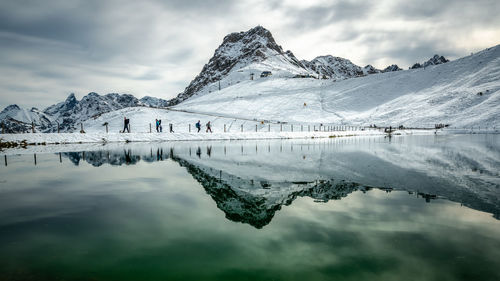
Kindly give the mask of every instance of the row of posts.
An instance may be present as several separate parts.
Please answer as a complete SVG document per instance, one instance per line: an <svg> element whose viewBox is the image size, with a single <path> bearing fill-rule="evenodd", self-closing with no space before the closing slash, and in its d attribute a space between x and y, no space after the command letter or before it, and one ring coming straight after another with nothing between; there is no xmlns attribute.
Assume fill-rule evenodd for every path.
<svg viewBox="0 0 500 281"><path fill-rule="evenodd" d="M318 125L318 131L330 132L331 131L358 131L363 130L366 128L372 129L369 127L345 126L334 126L326 125L328 126ZM5 135L5 126L3 122L1 124L1 133ZM32 133L36 133L34 121L31 124L31 129ZM102 125L105 126L106 133L108 133L108 122L106 122ZM294 125L290 123L290 131L294 133ZM57 133L60 133L60 125L57 121ZM480 126L476 127L478 128L471 127L470 130L481 130ZM85 134L84 128L81 122L81 128L80 132ZM239 130L242 132L244 131L244 126L242 123ZM300 125L300 131L303 132L304 130L304 125ZM311 130L311 125L307 125L307 131L310 132ZM149 132L152 133L152 126L150 122L149 127ZM280 124L280 132L283 132L283 124ZM268 132L272 131L271 130L271 124L268 124ZM259 131L257 123L255 126L255 132ZM224 125L224 132L228 131L225 123ZM316 131L316 125L313 125L313 131ZM189 132L191 132L191 124L189 124ZM488 127L482 127L487 131ZM494 131L497 127L492 127ZM466 127L462 129L467 129Z"/></svg>

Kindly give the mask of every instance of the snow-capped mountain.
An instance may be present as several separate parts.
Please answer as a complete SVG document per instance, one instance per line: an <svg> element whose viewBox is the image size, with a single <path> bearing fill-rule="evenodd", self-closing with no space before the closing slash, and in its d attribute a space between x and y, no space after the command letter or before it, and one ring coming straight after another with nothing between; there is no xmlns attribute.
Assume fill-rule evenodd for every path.
<svg viewBox="0 0 500 281"><path fill-rule="evenodd" d="M0 114L0 120L3 124L3 129L6 133L27 132L32 130L32 124L35 124L37 130L46 130L51 127L51 123L50 116L47 115L35 108L34 107L29 110L23 109L16 105L8 105Z"/></svg>
<svg viewBox="0 0 500 281"><path fill-rule="evenodd" d="M204 67L200 73L189 85L184 91L171 101L172 105L178 104L194 95L199 96L251 79L256 80L268 77L260 77L262 72L268 71L272 77L289 78L320 78L340 80L381 72L370 65L364 68L354 64L350 60L329 55L317 57L311 61L297 59L291 51L283 51L282 47L276 43L270 31L260 25L245 32L232 33L226 36L221 44L215 51L214 55Z"/></svg>
<svg viewBox="0 0 500 281"><path fill-rule="evenodd" d="M371 65L366 65L363 69L363 73L364 75L380 73L382 72L381 70L377 69Z"/></svg>
<svg viewBox="0 0 500 281"><path fill-rule="evenodd" d="M228 117L235 117L259 120L273 120L292 123L320 123L395 126L433 127L437 123L450 124L451 126L464 127L478 126L491 128L500 126L500 45L454 61L416 70L394 71L364 76L354 79L347 79L339 81L311 79L297 79L276 77L254 81L247 81L201 96L195 96L176 106L176 109Z"/></svg>
<svg viewBox="0 0 500 281"><path fill-rule="evenodd" d="M362 68L352 63L350 60L338 57L328 55L317 57L309 62L305 61L301 61L308 69L315 73L319 74L321 77L326 76L326 78L337 80L342 80L355 77L359 77L364 75Z"/></svg>
<svg viewBox="0 0 500 281"><path fill-rule="evenodd" d="M144 98L139 99L139 104L145 106L158 108L165 107L170 105L170 101L159 98L148 96L142 97Z"/></svg>
<svg viewBox="0 0 500 281"><path fill-rule="evenodd" d="M72 92L65 101L52 105L41 111L35 108L28 110L19 108L17 105L11 105L5 108L0 114L0 120L3 124L5 131L9 133L18 133L31 131L33 122L36 131L47 132L57 132L59 123L59 130L62 132L71 132L79 130L79 124L91 118L95 118L105 113L129 107L145 106L150 107L163 107L168 105L168 101L161 99L147 96L140 99L128 94L121 94L113 93L102 95L92 92L85 96L79 101Z"/></svg>
<svg viewBox="0 0 500 281"><path fill-rule="evenodd" d="M300 61L295 57L291 51L283 51L282 47L277 44L269 31L260 25L245 32L238 32L232 33L224 37L222 44L216 49L214 55L204 67L200 73L189 85L185 90L172 100L172 104L177 104L190 97L195 94L209 92L219 88L219 82L225 87L243 80L248 80L252 74L256 79L262 71L271 71L273 76L286 76L290 77L299 74L309 74Z"/></svg>
<svg viewBox="0 0 500 281"><path fill-rule="evenodd" d="M404 70L397 65L395 64L392 65L391 65L382 70L382 72L388 72L399 71Z"/></svg>

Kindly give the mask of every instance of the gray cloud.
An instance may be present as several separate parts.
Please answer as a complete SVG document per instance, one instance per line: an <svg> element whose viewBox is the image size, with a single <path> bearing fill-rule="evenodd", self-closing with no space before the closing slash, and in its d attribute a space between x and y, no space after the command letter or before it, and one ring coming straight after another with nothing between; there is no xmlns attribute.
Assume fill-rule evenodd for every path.
<svg viewBox="0 0 500 281"><path fill-rule="evenodd" d="M280 7L284 10L284 13L290 17L290 23L293 28L300 30L307 30L324 27L333 23L345 21L356 20L365 16L373 8L373 3L364 1L338 1L305 8L284 6Z"/></svg>

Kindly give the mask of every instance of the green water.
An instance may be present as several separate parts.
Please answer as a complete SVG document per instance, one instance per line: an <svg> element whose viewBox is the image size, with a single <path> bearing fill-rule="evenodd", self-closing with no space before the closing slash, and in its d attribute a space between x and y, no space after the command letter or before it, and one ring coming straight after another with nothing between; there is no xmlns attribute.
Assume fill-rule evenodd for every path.
<svg viewBox="0 0 500 281"><path fill-rule="evenodd" d="M94 148L84 152L73 146L69 152L36 153L36 166L34 154L8 155L0 170L0 280L500 280L500 223L498 219L499 182L498 169L499 137L459 137L438 138L426 137L394 139L326 140L140 144ZM394 164L412 159L412 164ZM401 150L410 155L398 156ZM474 148L469 154L464 147Z"/></svg>

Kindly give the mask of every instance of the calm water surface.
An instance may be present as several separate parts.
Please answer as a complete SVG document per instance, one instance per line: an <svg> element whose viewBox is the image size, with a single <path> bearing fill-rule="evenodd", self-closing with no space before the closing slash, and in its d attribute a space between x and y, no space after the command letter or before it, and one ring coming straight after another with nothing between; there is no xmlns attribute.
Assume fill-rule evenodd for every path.
<svg viewBox="0 0 500 281"><path fill-rule="evenodd" d="M462 135L458 136L425 136L307 140L89 145L34 147L22 151L0 153L0 280L500 280L500 135Z"/></svg>

